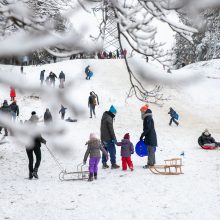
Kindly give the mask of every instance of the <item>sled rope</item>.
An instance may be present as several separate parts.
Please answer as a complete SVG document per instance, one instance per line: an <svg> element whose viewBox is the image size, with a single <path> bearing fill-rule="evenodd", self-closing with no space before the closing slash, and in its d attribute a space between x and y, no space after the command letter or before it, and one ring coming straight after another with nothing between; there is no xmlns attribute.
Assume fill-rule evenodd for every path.
<svg viewBox="0 0 220 220"><path fill-rule="evenodd" d="M65 170L62 166L60 162L58 160L54 155L51 150L50 150L46 144L45 145L48 151L54 160L61 171L65 171Z"/></svg>

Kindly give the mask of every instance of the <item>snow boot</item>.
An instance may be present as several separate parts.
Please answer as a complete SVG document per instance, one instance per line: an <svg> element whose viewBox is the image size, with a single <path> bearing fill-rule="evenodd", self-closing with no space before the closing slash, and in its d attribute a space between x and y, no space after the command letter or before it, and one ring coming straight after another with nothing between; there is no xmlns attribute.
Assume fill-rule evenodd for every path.
<svg viewBox="0 0 220 220"><path fill-rule="evenodd" d="M93 181L93 173L90 173L89 176L88 180L89 182Z"/></svg>
<svg viewBox="0 0 220 220"><path fill-rule="evenodd" d="M37 169L34 169L33 174L33 175L37 180L39 177L37 173Z"/></svg>
<svg viewBox="0 0 220 220"><path fill-rule="evenodd" d="M29 172L29 178L30 180L33 179L33 173L31 172Z"/></svg>
<svg viewBox="0 0 220 220"><path fill-rule="evenodd" d="M103 163L103 167L101 168L106 169L110 167L106 164L108 163Z"/></svg>
<svg viewBox="0 0 220 220"><path fill-rule="evenodd" d="M111 169L116 169L120 168L120 166L116 164L112 164Z"/></svg>
<svg viewBox="0 0 220 220"><path fill-rule="evenodd" d="M94 179L97 180L97 173L94 173Z"/></svg>
<svg viewBox="0 0 220 220"><path fill-rule="evenodd" d="M143 167L144 169L148 169L149 167L149 165L144 165Z"/></svg>

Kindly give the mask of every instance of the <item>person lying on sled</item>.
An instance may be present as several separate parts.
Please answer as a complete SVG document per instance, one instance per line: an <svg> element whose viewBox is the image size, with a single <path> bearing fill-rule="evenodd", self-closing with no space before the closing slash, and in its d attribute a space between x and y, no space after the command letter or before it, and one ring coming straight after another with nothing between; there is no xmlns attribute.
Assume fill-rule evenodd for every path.
<svg viewBox="0 0 220 220"><path fill-rule="evenodd" d="M211 135L208 130L209 129L205 129L205 130L198 139L198 143L201 147L206 146L220 147L220 143L215 141L215 140Z"/></svg>

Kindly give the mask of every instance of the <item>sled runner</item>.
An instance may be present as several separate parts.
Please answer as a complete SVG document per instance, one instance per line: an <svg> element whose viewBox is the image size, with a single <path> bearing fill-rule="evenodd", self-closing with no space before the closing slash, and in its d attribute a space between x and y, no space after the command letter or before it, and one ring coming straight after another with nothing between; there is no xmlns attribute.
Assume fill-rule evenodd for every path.
<svg viewBox="0 0 220 220"><path fill-rule="evenodd" d="M182 169L182 159L180 158L173 158L171 159L165 160L164 159L165 163L164 165L159 165L149 166L150 171L155 174L166 175L176 175L183 174Z"/></svg>
<svg viewBox="0 0 220 220"><path fill-rule="evenodd" d="M68 181L73 180L71 181L80 180L88 180L89 175L89 171L87 171L83 170L83 167L86 166L82 163L81 163L77 165L77 171L73 172L67 172L66 170L62 170L59 175L59 179L62 181Z"/></svg>

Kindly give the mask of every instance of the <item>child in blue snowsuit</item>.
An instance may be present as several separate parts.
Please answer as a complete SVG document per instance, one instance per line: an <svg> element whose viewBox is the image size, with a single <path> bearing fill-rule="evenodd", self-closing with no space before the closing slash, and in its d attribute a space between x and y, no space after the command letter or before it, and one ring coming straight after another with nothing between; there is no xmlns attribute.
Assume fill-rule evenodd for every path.
<svg viewBox="0 0 220 220"><path fill-rule="evenodd" d="M170 114L171 118L169 123L170 127L173 121L178 127L179 123L179 122L175 121L177 120L177 113L174 111L175 110L170 107L170 111L167 113Z"/></svg>

